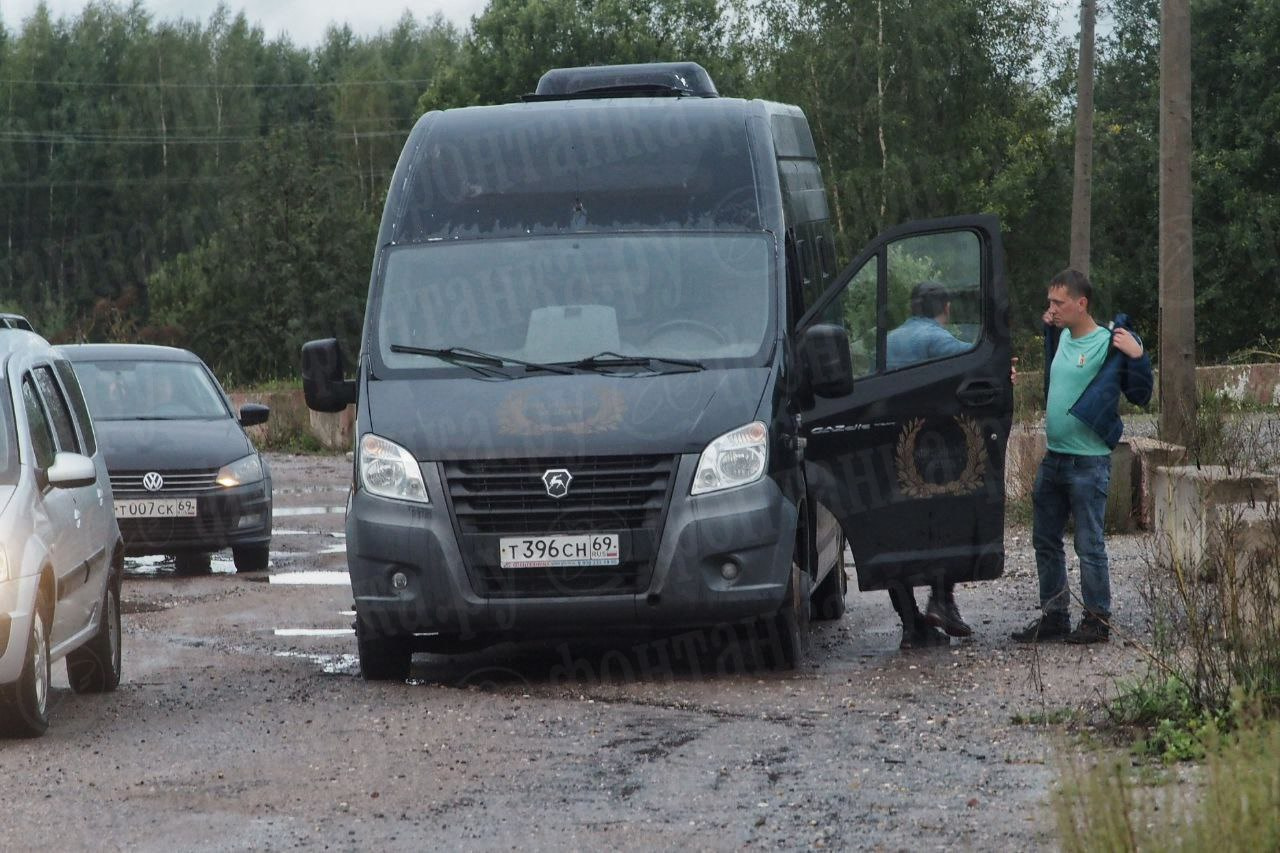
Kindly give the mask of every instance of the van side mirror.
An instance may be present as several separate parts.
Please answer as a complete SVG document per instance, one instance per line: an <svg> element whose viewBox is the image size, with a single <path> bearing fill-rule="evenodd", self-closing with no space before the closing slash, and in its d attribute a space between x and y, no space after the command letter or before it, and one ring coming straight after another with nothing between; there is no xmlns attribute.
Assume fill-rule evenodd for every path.
<svg viewBox="0 0 1280 853"><path fill-rule="evenodd" d="M806 328L801 341L801 361L814 394L834 399L850 394L853 389L853 371L848 336L843 326L820 324Z"/></svg>
<svg viewBox="0 0 1280 853"><path fill-rule="evenodd" d="M53 463L46 471L45 478L48 484L56 488L78 488L93 485L97 479L97 470L92 459L81 454L66 452L58 452Z"/></svg>
<svg viewBox="0 0 1280 853"><path fill-rule="evenodd" d="M240 408L239 417L239 422L242 427L248 427L263 424L269 420L270 408L266 405L254 403L247 403Z"/></svg>
<svg viewBox="0 0 1280 853"><path fill-rule="evenodd" d="M357 385L355 380L344 380L345 366L340 344L335 337L305 343L302 348L302 374L304 394L307 406L314 411L334 413L342 411L357 400Z"/></svg>

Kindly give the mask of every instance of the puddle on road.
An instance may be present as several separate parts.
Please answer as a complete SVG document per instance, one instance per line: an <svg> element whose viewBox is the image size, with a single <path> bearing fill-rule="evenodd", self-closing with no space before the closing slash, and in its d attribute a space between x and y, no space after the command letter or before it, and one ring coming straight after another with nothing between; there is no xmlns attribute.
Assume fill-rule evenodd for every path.
<svg viewBox="0 0 1280 853"><path fill-rule="evenodd" d="M272 631L275 637L329 637L354 636L354 629L350 628L277 628Z"/></svg>
<svg viewBox="0 0 1280 853"><path fill-rule="evenodd" d="M340 545L329 546L322 549L317 552L320 555L346 553L347 548L345 544L338 544Z"/></svg>
<svg viewBox="0 0 1280 853"><path fill-rule="evenodd" d="M146 578L165 577L197 577L201 575L178 575L172 555L151 555L140 557L129 557L125 559L125 576ZM216 554L211 557L209 574L226 575L233 575L237 574L233 558L229 555ZM275 565L274 561L282 555L270 553L268 567Z"/></svg>
<svg viewBox="0 0 1280 853"><path fill-rule="evenodd" d="M344 506L305 506L303 507L273 507L272 513L273 518L310 516L334 514L342 514L346 511Z"/></svg>
<svg viewBox="0 0 1280 853"><path fill-rule="evenodd" d="M268 582L273 585L313 585L348 586L351 582L347 571L300 571L269 575Z"/></svg>
<svg viewBox="0 0 1280 853"><path fill-rule="evenodd" d="M324 674L333 675L357 675L359 671L358 657L354 654L313 654L288 651L277 651L272 654L277 657L303 660L319 666Z"/></svg>
<svg viewBox="0 0 1280 853"><path fill-rule="evenodd" d="M291 529L283 529L275 528L272 532L272 536L283 536L308 535L308 531Z"/></svg>

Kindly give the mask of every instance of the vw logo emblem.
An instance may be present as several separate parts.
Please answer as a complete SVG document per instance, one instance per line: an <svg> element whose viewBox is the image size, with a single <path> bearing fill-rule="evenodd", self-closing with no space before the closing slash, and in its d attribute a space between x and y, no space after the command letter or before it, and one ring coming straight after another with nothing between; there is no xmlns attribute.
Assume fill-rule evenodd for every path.
<svg viewBox="0 0 1280 853"><path fill-rule="evenodd" d="M570 484L573 478L568 469L549 469L541 476L547 493L551 498L558 499L565 497L568 493Z"/></svg>
<svg viewBox="0 0 1280 853"><path fill-rule="evenodd" d="M142 485L149 491L154 492L159 491L163 488L164 482L163 478L158 472L147 472L142 479Z"/></svg>

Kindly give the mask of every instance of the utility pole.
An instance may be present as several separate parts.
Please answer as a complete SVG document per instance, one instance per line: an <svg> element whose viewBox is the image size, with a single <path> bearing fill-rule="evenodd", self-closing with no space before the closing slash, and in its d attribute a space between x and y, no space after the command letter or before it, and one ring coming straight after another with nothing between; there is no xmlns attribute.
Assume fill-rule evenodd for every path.
<svg viewBox="0 0 1280 853"><path fill-rule="evenodd" d="M1088 276L1090 269L1091 239L1091 208L1093 135L1094 37L1096 10L1095 0L1080 0L1080 50L1078 74L1078 98L1077 102L1074 179L1071 219L1070 267Z"/></svg>
<svg viewBox="0 0 1280 853"><path fill-rule="evenodd" d="M1191 133L1191 69L1189 0L1162 0L1160 74L1159 268L1160 323L1160 432L1162 439L1189 447L1194 441L1197 408L1193 260L1191 157L1193 145Z"/></svg>

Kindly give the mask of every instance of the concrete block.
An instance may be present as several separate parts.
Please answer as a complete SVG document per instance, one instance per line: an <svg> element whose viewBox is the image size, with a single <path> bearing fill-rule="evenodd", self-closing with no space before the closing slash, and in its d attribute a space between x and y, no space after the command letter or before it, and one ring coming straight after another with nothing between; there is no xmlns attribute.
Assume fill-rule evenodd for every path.
<svg viewBox="0 0 1280 853"><path fill-rule="evenodd" d="M1152 473L1156 468L1181 465L1185 464L1187 457L1186 449L1180 446L1150 438L1135 437L1122 439L1122 444L1128 447L1134 458L1134 468L1133 475L1135 496L1134 500L1137 526L1143 529L1152 529Z"/></svg>
<svg viewBox="0 0 1280 853"><path fill-rule="evenodd" d="M354 446L355 410L354 406L348 406L344 411L337 413L323 413L308 410L311 432L326 448L334 450L351 450Z"/></svg>
<svg viewBox="0 0 1280 853"><path fill-rule="evenodd" d="M1005 478L1006 498L1010 500L1029 499L1031 494L1037 469L1046 452L1046 438L1043 428L1016 423L1011 430L1005 456Z"/></svg>
<svg viewBox="0 0 1280 853"><path fill-rule="evenodd" d="M1128 444L1122 441L1111 454L1111 476L1105 518L1105 528L1108 532L1123 533L1133 532L1138 527L1137 496L1135 472L1136 458Z"/></svg>
<svg viewBox="0 0 1280 853"><path fill-rule="evenodd" d="M1250 472L1232 472L1221 466L1170 466L1155 468L1152 474L1152 521L1159 559L1163 565L1181 567L1198 575L1216 573L1212 564L1224 557L1236 559L1265 548L1273 531L1280 485L1275 476Z"/></svg>

